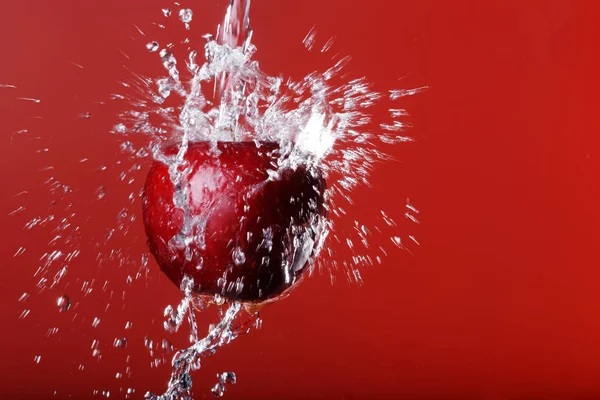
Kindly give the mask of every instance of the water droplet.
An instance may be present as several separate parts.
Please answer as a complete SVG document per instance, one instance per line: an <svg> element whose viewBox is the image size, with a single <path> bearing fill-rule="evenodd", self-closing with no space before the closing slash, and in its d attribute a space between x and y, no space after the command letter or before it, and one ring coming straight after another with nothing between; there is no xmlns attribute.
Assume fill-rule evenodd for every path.
<svg viewBox="0 0 600 400"><path fill-rule="evenodd" d="M124 208L120 210L117 216L117 220L118 222L122 222L127 218L128 214L127 210L128 209Z"/></svg>
<svg viewBox="0 0 600 400"><path fill-rule="evenodd" d="M96 198L99 200L106 196L106 189L104 186L100 186L97 190L96 188Z"/></svg>
<svg viewBox="0 0 600 400"><path fill-rule="evenodd" d="M58 334L59 330L58 326L53 328L49 328L46 333L46 337L49 337Z"/></svg>
<svg viewBox="0 0 600 400"><path fill-rule="evenodd" d="M100 186L96 191L96 198L99 200L106 196L106 189L104 186Z"/></svg>
<svg viewBox="0 0 600 400"><path fill-rule="evenodd" d="M59 312L64 312L70 309L71 303L70 297L66 295L62 295L57 299L57 303L56 303L59 309Z"/></svg>
<svg viewBox="0 0 600 400"><path fill-rule="evenodd" d="M165 17L170 17L172 13L172 12L169 8L166 8L162 9L162 12Z"/></svg>
<svg viewBox="0 0 600 400"><path fill-rule="evenodd" d="M98 327L98 326L100 323L100 319L97 317L95 317L92 323L92 325L94 328Z"/></svg>
<svg viewBox="0 0 600 400"><path fill-rule="evenodd" d="M125 338L115 338L113 345L116 348L123 348L127 347L127 339Z"/></svg>
<svg viewBox="0 0 600 400"><path fill-rule="evenodd" d="M200 67L196 64L196 60L197 52L194 50L189 53L189 71L196 75Z"/></svg>
<svg viewBox="0 0 600 400"><path fill-rule="evenodd" d="M159 43L155 41L152 41L146 44L146 46L147 50L151 52L156 52L159 48Z"/></svg>
<svg viewBox="0 0 600 400"><path fill-rule="evenodd" d="M240 247L235 247L233 251L232 256L233 260L236 265L242 265L247 260L243 251Z"/></svg>
<svg viewBox="0 0 600 400"><path fill-rule="evenodd" d="M122 123L118 124L113 127L112 133L124 134L128 131L127 130L126 126Z"/></svg>
<svg viewBox="0 0 600 400"><path fill-rule="evenodd" d="M417 240L413 235L409 235L409 237L415 244L420 245L420 244Z"/></svg>
<svg viewBox="0 0 600 400"><path fill-rule="evenodd" d="M403 248L401 238L397 236L392 236L394 237L391 237L392 242L398 247L401 248Z"/></svg>
<svg viewBox="0 0 600 400"><path fill-rule="evenodd" d="M30 101L36 103L40 103L41 101L41 100L33 98L19 97L18 98L18 99L26 101Z"/></svg>
<svg viewBox="0 0 600 400"><path fill-rule="evenodd" d="M233 372L224 372L222 373L217 375L218 378L221 383L226 384L235 384L236 382L236 374Z"/></svg>
<svg viewBox="0 0 600 400"><path fill-rule="evenodd" d="M181 9L179 13L180 18L183 23L188 24L190 23L192 19L193 13L191 9Z"/></svg>
<svg viewBox="0 0 600 400"><path fill-rule="evenodd" d="M219 382L212 388L212 392L215 397L222 397L224 394L225 390L225 386L223 383Z"/></svg>
<svg viewBox="0 0 600 400"><path fill-rule="evenodd" d="M41 359L41 357L42 356L38 355L34 357L34 362L36 363L40 363Z"/></svg>
<svg viewBox="0 0 600 400"><path fill-rule="evenodd" d="M331 47L333 44L335 39L333 37L329 39L322 48L321 51L323 53L327 52Z"/></svg>
<svg viewBox="0 0 600 400"><path fill-rule="evenodd" d="M10 216L12 216L19 213L20 212L24 211L25 209L25 207L21 206L20 207L16 209L8 214Z"/></svg>
<svg viewBox="0 0 600 400"><path fill-rule="evenodd" d="M132 328L133 323L131 321L127 321L125 325L125 329L128 330Z"/></svg>
<svg viewBox="0 0 600 400"><path fill-rule="evenodd" d="M120 146L121 151L125 154L133 154L135 151L133 144L129 141L125 141L121 143Z"/></svg>
<svg viewBox="0 0 600 400"><path fill-rule="evenodd" d="M157 81L158 91L160 96L166 99L166 98L170 96L171 91L173 88L173 86L169 78L164 78L162 79L158 79Z"/></svg>
<svg viewBox="0 0 600 400"><path fill-rule="evenodd" d="M162 349L166 352L172 352L174 348L173 344L168 341L169 340L163 339L161 345Z"/></svg>
<svg viewBox="0 0 600 400"><path fill-rule="evenodd" d="M406 109L389 109L390 115L391 113L392 118L398 118L409 115Z"/></svg>
<svg viewBox="0 0 600 400"><path fill-rule="evenodd" d="M310 51L312 49L316 38L317 32L316 26L313 26L306 36L303 41L304 46Z"/></svg>
<svg viewBox="0 0 600 400"><path fill-rule="evenodd" d="M136 154L137 157L139 158L143 158L148 156L149 155L148 151L144 148L140 148Z"/></svg>
<svg viewBox="0 0 600 400"><path fill-rule="evenodd" d="M403 97L411 96L422 92L428 89L428 86L423 86L425 87L421 87L412 89L406 89L390 90L390 99L393 100Z"/></svg>

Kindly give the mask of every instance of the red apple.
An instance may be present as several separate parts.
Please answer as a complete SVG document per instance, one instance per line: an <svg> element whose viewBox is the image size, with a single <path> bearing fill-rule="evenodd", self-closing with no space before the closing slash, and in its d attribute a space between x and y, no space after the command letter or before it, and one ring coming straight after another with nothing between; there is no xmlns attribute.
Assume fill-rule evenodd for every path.
<svg viewBox="0 0 600 400"><path fill-rule="evenodd" d="M272 143L238 142L198 143L190 144L179 167L171 167L156 160L150 170L143 193L143 214L149 247L163 272L178 286L186 275L194 279L193 292L202 295L219 294L228 299L256 303L277 297L294 285L309 268L319 239L322 235L326 214L324 199L325 182L318 168L303 166L280 168L277 163L280 154L279 145ZM164 152L173 158L178 150L173 147Z"/></svg>

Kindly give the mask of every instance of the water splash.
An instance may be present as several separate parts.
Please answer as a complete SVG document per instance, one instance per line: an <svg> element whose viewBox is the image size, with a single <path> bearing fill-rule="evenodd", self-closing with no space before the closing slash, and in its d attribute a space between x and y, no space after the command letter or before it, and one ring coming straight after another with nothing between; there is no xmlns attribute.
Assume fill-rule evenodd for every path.
<svg viewBox="0 0 600 400"><path fill-rule="evenodd" d="M391 90L387 93L375 92L365 77L349 80L341 77L350 60L348 56L335 56L331 67L323 71L315 71L296 81L266 74L254 59L255 52L249 15L251 1L231 1L223 21L215 35L205 35L205 49L189 49L182 55L169 44L151 40L150 31L140 44L165 67L166 75L155 80L135 75L132 81L123 82L124 92L111 94L111 100L128 107L110 133L121 140L119 146L123 156L117 163L97 166L98 175L116 168L124 185L133 184L141 161L152 159L171 165L171 180L177 184L183 156L189 143L200 141L212 142L237 140L277 142L282 149L281 157L270 173L270 179L278 179L278 170L301 165L318 165L326 174L329 185L326 194L330 220L322 222L324 233L314 245L315 255L322 249L325 254L315 262L314 269L329 274L332 282L340 274L350 281L362 283L360 267L382 263L390 248L398 247L404 250L413 243L420 244L412 234L406 241L397 232L403 218L417 224L418 211L408 201L405 209L381 214L379 223L367 226L355 220L351 232L340 232L337 221L349 220L346 208L352 204L352 192L358 187L369 184L368 178L376 163L390 159L379 146L411 141L403 132L409 125L403 120L409 113L395 104L390 105L388 118L382 121L372 119L372 106L385 101L392 102L422 92L425 88ZM194 297L186 290L187 281L182 290L185 296L178 306L166 308L165 329L169 332L178 330L187 322L190 327L190 347L176 352L172 362L173 370L167 393L149 398L172 399L191 395L191 372L200 367L200 359L213 353L220 347L262 323L257 314L240 303L227 303L219 295L207 302ZM35 273L38 292L57 285L64 277L82 242L81 223L77 218L70 196L72 189L53 176L43 183L53 198L48 215L35 216L25 223L24 229L49 228L53 233ZM119 211L113 224L96 244L99 266L110 260L120 267L128 264L136 266L123 280L129 285L134 279L148 278L148 255L131 254L111 244L119 234L126 235L136 216L129 209ZM199 332L195 315L197 310L205 310L211 304L226 308L220 322L213 326L205 338ZM304 39L306 49L333 53L334 38L320 44L315 26ZM93 279L77 281L83 297L100 290L113 296L111 288ZM57 300L58 309L74 321L78 318L76 304L65 294ZM103 203L116 196L98 181L89 196ZM335 255L325 240L334 240L347 247L350 257ZM202 220L188 220L195 241L202 242ZM181 10L173 12L174 22L189 25L193 19ZM159 344L166 353L173 350L172 344L154 340L148 349L155 352ZM133 204L139 199L140 191L134 185L124 204ZM244 264L246 255L239 249L232 252L232 263ZM180 151L174 156L163 154L164 145L175 143ZM102 359L99 343L93 342L91 350L93 358ZM127 339L119 336L112 345L120 349L126 347ZM22 205L9 214L18 218L27 212ZM264 247L272 246L272 233L264 232ZM225 394L226 382L218 381L216 393ZM162 9L164 18L172 17L171 9ZM133 322L129 320L123 328L127 331L132 330ZM39 103L37 98L19 98L23 100ZM183 199L188 195L184 190L176 194ZM26 249L20 248L14 256L21 256ZM75 287L67 290L76 299ZM89 327L91 319L79 318ZM111 324L106 319L98 330ZM27 309L22 312L24 319L31 312ZM125 292L114 295L124 300ZM92 114L78 114L87 120ZM28 131L24 130L18 133L23 138ZM201 259L196 268L203 269ZM136 26L141 36L146 34ZM4 84L1 88L15 88Z"/></svg>
<svg viewBox="0 0 600 400"><path fill-rule="evenodd" d="M391 160L379 146L408 142L412 139L401 133L410 125L401 119L408 115L404 109L390 106L388 120L374 121L370 109L380 101L393 101L422 92L427 88L389 90L387 95L375 91L365 77L345 81L341 77L351 58L347 56L335 56L333 65L325 71L310 73L298 81L271 76L263 72L253 57L257 49L252 42L252 30L250 24L250 0L232 0L215 35L205 34L204 63L197 62L198 52L190 49L186 56L185 69L168 47L162 48L158 54L168 76L152 80L156 88L152 91L146 80L139 78L135 88L137 92L130 97L133 108L121 116L122 120L112 131L118 134L143 133L149 141L136 149L130 141L122 141L121 148L125 155L144 154L169 166L169 176L175 188L173 203L183 211L183 228L169 245L189 249L192 241L202 248L205 216L193 217L186 207L190 195L187 185L180 185L186 165L183 159L191 142L207 142L215 144L221 141L248 141L277 143L282 153L268 176L276 181L281 170L303 166L315 166L322 170L329 184L324 195L331 218L318 222L323 225L313 229L323 232L310 249L314 257L323 249L329 233L337 242L346 243L351 255L349 259L336 258L328 248L327 255L315 263L321 272L328 272L333 283L335 274L342 273L350 280L362 284L360 266L381 263L381 258L388 254L383 243L390 243L399 248L406 249L401 237L394 231L399 225L386 213L382 212L382 219L388 229L376 225L368 227L355 220L352 235L339 237L335 230L336 220L346 217L345 207L352 204L352 191L363 185L369 185L368 178L376 163ZM190 326L190 348L177 351L172 361L172 373L167 391L161 395L147 393L146 398L163 400L190 397L192 383L191 372L199 368L201 359L257 324L258 314L244 312L243 304L231 302L220 320L203 339L199 336L194 310L204 310L210 303L223 304L223 299L217 296L209 302L193 297L191 278L184 278L181 288L185 297L176 308L170 306L165 309L165 329L170 332L177 331L186 319ZM317 44L317 28L313 27L302 42L310 52ZM237 266L247 261L243 249L235 247L232 252L232 262ZM180 9L179 17L189 30L193 14L190 9ZM181 98L182 106L178 108L163 105L174 96ZM333 37L321 45L321 53L327 52L335 45ZM225 393L225 382L220 382L212 390L219 397ZM177 144L176 154L165 154L166 144ZM151 52L158 51L159 43L151 40L146 47ZM405 215L416 223L413 212ZM163 10L163 16L170 17L170 10ZM197 269L203 268L201 257Z"/></svg>

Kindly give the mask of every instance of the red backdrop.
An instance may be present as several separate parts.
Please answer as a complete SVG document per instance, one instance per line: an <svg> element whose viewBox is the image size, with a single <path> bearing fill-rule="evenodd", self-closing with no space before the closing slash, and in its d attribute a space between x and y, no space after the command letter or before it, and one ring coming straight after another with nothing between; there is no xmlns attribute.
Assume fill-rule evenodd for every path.
<svg viewBox="0 0 600 400"><path fill-rule="evenodd" d="M318 26L320 44L335 35L335 49L354 56L348 71L376 82L377 89L429 86L430 90L401 103L411 112L415 142L390 149L397 161L380 164L372 177L373 187L358 190L348 219L372 222L381 208L401 218L407 196L420 211L420 224L400 223L401 235L414 235L422 246L390 253L383 265L363 270L364 286L347 285L342 275L334 286L318 275L303 283L289 298L263 310L263 327L216 353L195 376L196 397L210 397L215 373L233 369L238 375L238 384L227 389L230 399L594 399L600 397L600 279L597 245L599 216L597 111L598 29L590 1L356 1L259 1L253 3L252 16L258 60L268 73L299 77L326 64L303 49L301 41L312 26ZM175 5L163 0L29 0L5 4L0 15L0 83L18 86L0 89L0 165L2 169L0 255L3 278L0 282L0 398L12 399L71 398L95 398L93 390L110 390L112 398L121 398L126 388L136 388L135 396L165 388L169 367L151 368L143 337L162 338L162 309L179 298L178 290L158 272L152 260L148 276L128 286L124 280L136 267L111 263L99 268L96 253L126 247L137 261L145 246L138 215L128 235L118 235L96 249L91 238L104 236L130 191L140 189L140 179L128 186L119 183L117 140L107 133L126 104L107 100L110 94L124 91L118 82L132 78L125 68L153 78L163 74L158 58L143 47L150 40L179 42L187 35L178 20L165 21L159 8ZM52 211L45 180L53 176L75 189L68 199L81 230L81 254L59 287L35 295L38 278L32 277L53 235L48 230L24 231L24 222ZM202 33L215 31L227 1L206 0L185 4L195 11L189 36L199 49ZM62 293L69 293L74 304L68 312L58 313L52 302ZM80 286L95 277L95 291L84 298ZM91 341L99 340L103 359L92 358ZM106 186L106 201L97 202L92 194L100 186ZM114 338L128 336L127 349L112 348ZM199 319L203 329L216 317L210 312ZM179 347L186 342L181 334L172 340ZM35 294L23 302L17 301L23 292ZM163 33L152 22L169 24ZM102 320L96 329L91 326L95 316ZM18 318L24 309L32 310L23 320ZM12 257L20 247L27 248L21 256ZM128 320L135 322L130 330L123 328ZM17 97L41 99L37 104ZM45 336L55 326L59 334ZM26 210L8 216L22 205Z"/></svg>

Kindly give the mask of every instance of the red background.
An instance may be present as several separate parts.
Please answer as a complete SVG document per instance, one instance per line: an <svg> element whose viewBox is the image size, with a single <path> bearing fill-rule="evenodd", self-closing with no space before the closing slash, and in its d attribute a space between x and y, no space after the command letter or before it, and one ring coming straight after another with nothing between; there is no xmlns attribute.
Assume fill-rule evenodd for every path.
<svg viewBox="0 0 600 400"><path fill-rule="evenodd" d="M300 42L313 24L319 28L319 44L336 35L335 49L354 56L349 69L354 76L366 75L380 90L428 85L432 89L401 103L411 112L415 142L390 149L398 161L379 165L372 177L373 188L358 190L349 218L370 222L381 208L402 217L406 196L420 211L420 225L401 223L401 235L415 234L422 246L392 253L381 266L363 270L364 286L348 285L342 275L335 286L319 275L303 283L290 298L265 308L263 327L218 352L195 376L196 397L209 399L215 373L233 369L238 375L238 384L228 388L228 399L600 399L600 277L597 246L599 219L597 105L599 56L596 42L600 33L590 1L315 1L255 1L251 13L260 64L268 73L299 76L326 65L305 51ZM163 306L176 302L180 294L151 261L149 278L126 287L127 268L110 264L98 270L95 249L85 238L102 235L130 190L118 182L116 139L107 133L126 103L96 104L123 90L117 82L131 77L123 67L150 77L164 76L156 55L150 55L143 46L150 40L181 41L186 33L173 17L164 33L151 24L165 22L159 9L173 4L155 0L32 0L6 3L0 13L0 83L17 85L17 89L0 88L0 165L2 169L0 255L3 277L0 283L0 398L14 399L69 398L95 398L93 390L111 390L111 398L121 398L120 388L136 388L136 396L165 388L169 368L149 368L150 358L143 346L144 335L161 339ZM51 233L23 231L27 219L46 214L51 197L40 186L52 174L76 188L72 198L82 230L82 253L60 288L17 302L23 292L36 293L33 274ZM190 36L199 49L201 34L214 31L226 5L224 0L205 0L183 5L195 10ZM139 217L128 236L118 236L111 245L127 247L136 258L145 249ZM65 291L79 305L60 315L51 303ZM96 276L96 291L84 299L78 285ZM99 185L107 186L107 202L94 202L92 194ZM102 360L92 359L90 345L95 338L101 342ZM112 349L113 338L127 335L128 349ZM115 292L112 300L100 289L107 278ZM60 327L59 334L46 339L47 328ZM202 330L215 316L210 313L201 318ZM131 377L115 379L130 364ZM95 171L101 163L111 166L104 175ZM22 205L28 209L12 217L7 214ZM123 330L127 319L135 321L132 331ZM20 246L28 248L21 257L12 257ZM39 105L16 97L39 97ZM97 329L90 327L95 316L103 320ZM23 309L32 309L26 319L17 319ZM77 118L81 112L92 112L91 119ZM179 346L185 343L181 335L172 340ZM148 36L142 37L132 24L139 26ZM28 195L12 197L25 189ZM39 171L50 164L55 170Z"/></svg>

